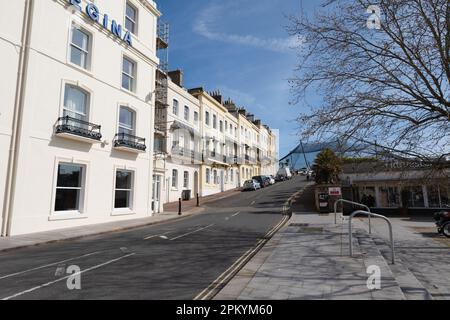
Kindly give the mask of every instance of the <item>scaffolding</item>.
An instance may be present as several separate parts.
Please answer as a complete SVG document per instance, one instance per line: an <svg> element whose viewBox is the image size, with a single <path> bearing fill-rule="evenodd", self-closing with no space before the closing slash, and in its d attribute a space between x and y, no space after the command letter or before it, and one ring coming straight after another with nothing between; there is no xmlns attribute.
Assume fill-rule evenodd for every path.
<svg viewBox="0 0 450 320"><path fill-rule="evenodd" d="M167 140L168 125L167 121L168 93L169 49L169 24L158 21L156 46L157 50L157 54L160 62L156 71L155 82L155 139L159 139L161 141L160 150L155 150L155 155L158 155L164 159L167 152L166 148Z"/></svg>
<svg viewBox="0 0 450 320"><path fill-rule="evenodd" d="M157 121L157 123L161 123L167 119L161 119L162 115L161 109L166 109L168 105L168 100L167 96L168 92L168 86L169 52L169 26L167 23L159 22L157 29L157 49L158 53L159 63L156 74L156 89L155 93L156 99L156 112L155 116Z"/></svg>

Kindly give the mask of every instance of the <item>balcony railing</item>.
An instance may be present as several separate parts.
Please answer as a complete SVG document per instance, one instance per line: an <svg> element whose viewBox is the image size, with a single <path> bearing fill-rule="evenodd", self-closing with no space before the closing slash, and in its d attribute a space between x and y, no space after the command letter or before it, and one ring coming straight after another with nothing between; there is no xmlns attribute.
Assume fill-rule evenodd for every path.
<svg viewBox="0 0 450 320"><path fill-rule="evenodd" d="M145 143L147 139L124 133L119 133L115 135L114 143L114 147L117 148L122 148L133 149L138 151L145 152L147 147Z"/></svg>
<svg viewBox="0 0 450 320"><path fill-rule="evenodd" d="M102 137L101 130L101 126L87 122L82 120L67 116L58 118L57 125L55 131L56 134L69 134L77 136L84 138L100 141Z"/></svg>
<svg viewBox="0 0 450 320"><path fill-rule="evenodd" d="M192 163L196 164L198 163L202 163L204 160L203 153L201 152L195 151L191 151L191 157Z"/></svg>
<svg viewBox="0 0 450 320"><path fill-rule="evenodd" d="M189 148L183 148L179 146L173 146L171 151L172 155L188 159L193 163L199 163L203 162L203 153L201 152L196 151Z"/></svg>
<svg viewBox="0 0 450 320"><path fill-rule="evenodd" d="M245 163L248 164L256 164L256 159L252 157L248 156L250 155L245 155Z"/></svg>

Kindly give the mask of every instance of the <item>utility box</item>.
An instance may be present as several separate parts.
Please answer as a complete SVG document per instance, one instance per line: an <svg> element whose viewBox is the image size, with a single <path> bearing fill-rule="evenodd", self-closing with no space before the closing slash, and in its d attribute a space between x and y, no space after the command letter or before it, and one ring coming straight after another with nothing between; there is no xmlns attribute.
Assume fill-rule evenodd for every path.
<svg viewBox="0 0 450 320"><path fill-rule="evenodd" d="M321 193L318 195L319 205L319 209L320 213L329 213L330 211L330 197L328 193Z"/></svg>

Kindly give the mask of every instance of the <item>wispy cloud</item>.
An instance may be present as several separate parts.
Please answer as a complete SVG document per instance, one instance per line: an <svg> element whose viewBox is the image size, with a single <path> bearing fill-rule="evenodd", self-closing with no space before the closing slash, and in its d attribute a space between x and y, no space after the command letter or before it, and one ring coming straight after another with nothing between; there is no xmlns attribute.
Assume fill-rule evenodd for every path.
<svg viewBox="0 0 450 320"><path fill-rule="evenodd" d="M216 31L217 27L214 19L218 17L228 16L228 18L231 11L229 7L223 4L212 4L201 11L197 20L194 26L194 31L199 34L211 40L224 42L232 44L250 46L272 51L285 53L293 50L291 49L298 48L303 43L303 39L300 37L272 38L263 38L248 34L236 34L219 31Z"/></svg>

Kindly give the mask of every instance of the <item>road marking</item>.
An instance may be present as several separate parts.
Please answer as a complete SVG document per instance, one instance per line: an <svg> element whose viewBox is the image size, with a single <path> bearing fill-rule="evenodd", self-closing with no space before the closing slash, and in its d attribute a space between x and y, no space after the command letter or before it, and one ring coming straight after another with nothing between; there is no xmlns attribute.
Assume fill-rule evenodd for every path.
<svg viewBox="0 0 450 320"><path fill-rule="evenodd" d="M19 275L38 270L42 269L56 265L64 263L78 259L94 255L102 252L100 251L96 251L98 252L94 252L87 254L86 254L76 257L56 262L26 270L10 274L2 276L0 276L0 280Z"/></svg>
<svg viewBox="0 0 450 320"><path fill-rule="evenodd" d="M185 237L185 236L193 234L203 230L211 227L215 225L213 224L211 224L207 226L193 231L191 232L186 233L171 239L170 239L171 241L176 240L180 238Z"/></svg>
<svg viewBox="0 0 450 320"><path fill-rule="evenodd" d="M104 266L121 260L131 256L135 255L135 253L130 253L132 254L125 255L115 259L110 260L101 264L97 265L76 273L57 279L29 289L20 292L11 296L6 297L1 299L2 300L9 300L25 294L30 293L34 291L51 285L64 280L68 279L69 277L73 277L99 268Z"/></svg>
<svg viewBox="0 0 450 320"><path fill-rule="evenodd" d="M252 257L259 251L278 230L291 218L289 216L285 215L281 221L275 226L261 239L257 243L255 247L251 248L243 255L230 267L225 271L214 281L205 289L196 296L193 300L204 300L211 299L218 292L217 289L220 288L230 281L235 275L245 264L249 262Z"/></svg>
<svg viewBox="0 0 450 320"><path fill-rule="evenodd" d="M242 212L239 211L237 212L236 213L231 216L234 217L240 214Z"/></svg>
<svg viewBox="0 0 450 320"><path fill-rule="evenodd" d="M153 235L151 235L146 237L142 240L147 240L158 237L163 239L167 239L168 238L164 235L171 233L173 231L169 231L161 234Z"/></svg>

